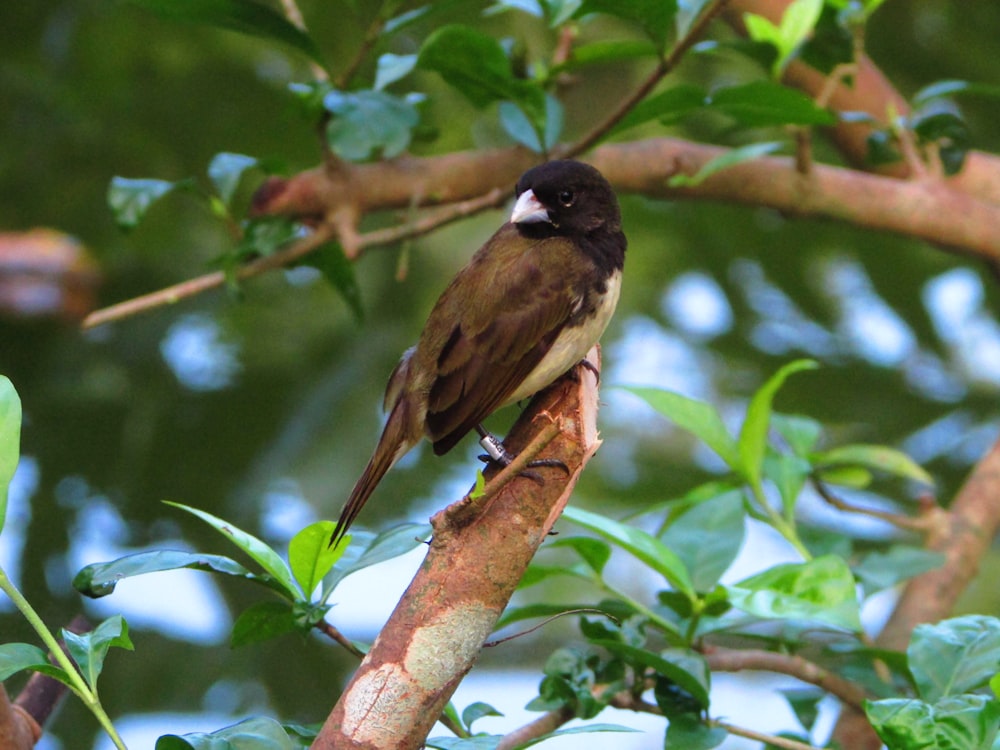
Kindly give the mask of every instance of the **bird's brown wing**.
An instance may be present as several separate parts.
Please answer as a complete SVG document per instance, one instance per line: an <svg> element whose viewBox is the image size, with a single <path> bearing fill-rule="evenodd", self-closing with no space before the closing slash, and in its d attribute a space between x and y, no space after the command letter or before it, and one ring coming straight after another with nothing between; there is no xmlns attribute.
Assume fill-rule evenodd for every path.
<svg viewBox="0 0 1000 750"><path fill-rule="evenodd" d="M449 451L466 433L504 403L545 356L572 313L575 300L580 296L580 256L568 238L534 240L522 237L512 225L504 225L447 288L432 313L426 330L436 331L418 344L417 353L435 374L429 385L426 420L427 432L438 455ZM491 285L488 295L476 287L483 283ZM435 319L452 322L451 326L434 326Z"/></svg>

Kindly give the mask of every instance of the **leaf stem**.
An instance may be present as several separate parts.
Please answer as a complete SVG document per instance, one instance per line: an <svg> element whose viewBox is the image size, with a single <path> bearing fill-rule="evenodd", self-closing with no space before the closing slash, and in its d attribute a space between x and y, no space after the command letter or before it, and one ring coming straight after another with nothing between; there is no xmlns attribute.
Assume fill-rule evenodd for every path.
<svg viewBox="0 0 1000 750"><path fill-rule="evenodd" d="M4 569L0 565L0 588L11 600L22 615L36 632L66 675L67 685L84 703L107 733L118 750L128 750L101 704L95 689L89 687L58 641L45 624L38 614L9 578Z"/></svg>
<svg viewBox="0 0 1000 750"><path fill-rule="evenodd" d="M754 498L766 515L770 525L784 537L799 553L806 562L812 560L812 556L799 537L794 522L790 523L768 502L760 482L752 482L751 487Z"/></svg>

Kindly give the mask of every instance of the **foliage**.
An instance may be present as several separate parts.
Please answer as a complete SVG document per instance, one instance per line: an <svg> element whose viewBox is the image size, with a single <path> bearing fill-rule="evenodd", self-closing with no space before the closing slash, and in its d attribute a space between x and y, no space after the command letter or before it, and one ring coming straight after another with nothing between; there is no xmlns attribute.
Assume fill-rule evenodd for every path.
<svg viewBox="0 0 1000 750"><path fill-rule="evenodd" d="M804 654L829 669L849 661L854 680L880 699L866 702L868 720L890 748L992 747L1000 722L996 692L1000 684L1000 623L991 617L964 617L917 629L905 656L873 650L861 630L860 610L867 598L940 564L940 556L909 544L865 544L803 523L799 501L814 488L826 498L836 487L902 494L900 487L933 484L926 471L898 449L861 442L828 447L827 429L815 418L776 412L773 403L790 377L816 368L812 360L796 360L779 369L750 399L737 432L714 405L655 387L625 389L705 445L726 468L711 480L644 510L641 525L573 507L563 517L589 534L559 538L525 574L523 589L557 578L573 578L601 597L596 607L604 617L580 617L581 642L567 643L548 657L532 709L566 711L589 721L617 700L665 717L664 747L712 748L728 735L711 713L711 672L705 640L754 642L779 654ZM882 0L794 0L778 23L751 13L744 17L750 42L697 41L714 3L702 1L498 0L483 11L484 27L450 18L457 4L443 0L424 5L388 0L367 9L373 20L358 61L342 77L327 69L323 43L270 7L251 0L133 0L134 4L170 19L238 31L268 41L310 63L314 78L287 82L287 99L320 135L325 156L351 164L393 159L443 136L431 124L429 110L452 93L509 139L541 157L558 154L566 134L595 127L594 143L689 121L707 120L748 141L703 165L695 175L675 175L670 186L693 188L733 167L776 153L792 153L812 130L856 118L781 84L782 73L797 59L849 79L866 24ZM375 535L358 532L331 549L332 522L319 521L297 532L284 555L247 531L206 511L171 502L222 534L247 558L242 562L221 554L152 549L83 568L72 582L78 591L92 597L108 596L123 579L184 567L249 582L267 595L241 612L231 634L232 646L247 646L294 632L329 631L330 597L348 574L408 552L429 534L426 525L408 524ZM235 290L248 264L277 255L310 234L312 222L255 214L245 197L264 178L281 170L263 158L224 150L210 159L203 178L112 178L105 199L119 228L133 231L164 201L191 200L222 226L232 241L215 263ZM59 662L54 666L40 647L27 643L0 644L0 680L27 669L60 679L86 704L116 743L122 745L98 697L97 684L110 648L133 649L124 618L111 616L87 634L61 633L68 657L1 570L0 583ZM653 85L613 122L568 123L563 93L567 78L639 60L666 75L676 52L720 64L732 54L751 62L752 81ZM952 175L962 168L972 144L970 129L949 101L956 96L1000 97L997 86L949 80L927 85L911 97L912 111L870 137L869 165L898 161L906 142ZM315 731L257 717L208 734L161 736L156 750L191 748L295 748L311 740ZM745 539L748 520L771 527L796 550L802 559L723 583ZM18 453L21 405L8 380L0 377L0 531ZM353 265L338 242L328 242L300 261L318 268L358 319L364 307ZM576 45L561 59L495 33L488 20L506 13L540 37L577 36L613 18L612 32ZM476 702L462 712L446 711L459 736L427 740L431 748L493 748L502 738L472 729L475 722L498 711ZM658 588L648 601L624 589L605 574L613 555L625 555L654 575ZM578 602L515 605L505 613L502 624L579 609ZM809 741L817 697L788 696ZM529 745L569 733L629 731L611 723L590 723L535 737Z"/></svg>

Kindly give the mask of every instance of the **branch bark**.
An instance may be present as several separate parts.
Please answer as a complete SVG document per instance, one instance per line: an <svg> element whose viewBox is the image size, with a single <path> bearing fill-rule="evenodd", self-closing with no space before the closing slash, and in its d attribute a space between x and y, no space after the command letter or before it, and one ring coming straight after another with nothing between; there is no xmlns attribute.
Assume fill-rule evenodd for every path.
<svg viewBox="0 0 1000 750"><path fill-rule="evenodd" d="M433 517L434 536L424 563L329 716L313 746L317 750L419 748L460 681L471 668L532 557L562 511L586 462L600 446L596 428L597 390L594 376L580 367L576 378L565 378L535 398L512 429L505 444L514 452L522 452L532 441L533 436L555 422L560 427L545 450L546 458L557 458L568 468L568 476L559 468L532 469L545 477L540 484L532 476L517 475L494 494L489 484L499 472L488 469L485 502L477 508L477 500L467 497ZM587 357L597 366L600 357L595 347Z"/></svg>

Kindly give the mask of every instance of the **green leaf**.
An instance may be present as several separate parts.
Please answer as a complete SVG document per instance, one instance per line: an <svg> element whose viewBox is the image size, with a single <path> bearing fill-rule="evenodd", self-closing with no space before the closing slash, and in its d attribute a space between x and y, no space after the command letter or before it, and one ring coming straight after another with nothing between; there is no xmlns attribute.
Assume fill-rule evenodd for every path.
<svg viewBox="0 0 1000 750"><path fill-rule="evenodd" d="M932 705L922 701L909 699L891 699L865 702L865 711L869 721L879 736L891 750L991 750L1000 726L1000 703L984 695L963 695L957 697L945 698Z"/></svg>
<svg viewBox="0 0 1000 750"><path fill-rule="evenodd" d="M340 244L336 242L330 242L321 246L311 253L302 262L317 269L322 273L324 278L339 294L353 314L356 321L361 322L364 318L364 309L360 287L357 281L355 265L347 259Z"/></svg>
<svg viewBox="0 0 1000 750"><path fill-rule="evenodd" d="M910 124L922 143L935 143L946 175L952 175L960 171L971 144L971 134L968 126L962 118L952 112L935 112L927 115L916 117Z"/></svg>
<svg viewBox="0 0 1000 750"><path fill-rule="evenodd" d="M542 153L543 147L539 135L532 121L517 104L511 101L502 101L499 106L499 114L500 122L505 132L516 142L537 153Z"/></svg>
<svg viewBox="0 0 1000 750"><path fill-rule="evenodd" d="M1000 622L997 618L980 615L969 615L950 619L936 624L921 624L914 629L907 652L909 667L920 696L929 702L983 688L1000 669Z"/></svg>
<svg viewBox="0 0 1000 750"><path fill-rule="evenodd" d="M114 615L101 623L90 632L78 634L62 629L61 635L69 654L79 668L82 675L90 688L95 689L98 678L102 670L107 653L111 647L118 647L133 651L133 645L128 635L128 625L121 615Z"/></svg>
<svg viewBox="0 0 1000 750"><path fill-rule="evenodd" d="M254 604L243 611L234 623L230 641L233 648L253 644L277 637L300 629L293 612L291 604L287 602L263 601Z"/></svg>
<svg viewBox="0 0 1000 750"><path fill-rule="evenodd" d="M826 694L822 689L811 688L799 688L783 689L778 691L785 698L800 724L806 731L811 733L814 725L819 715L819 702L825 698Z"/></svg>
<svg viewBox="0 0 1000 750"><path fill-rule="evenodd" d="M244 174L248 170L257 166L259 162L256 158L236 153L223 152L215 155L208 166L208 175L219 195L226 205L230 204Z"/></svg>
<svg viewBox="0 0 1000 750"><path fill-rule="evenodd" d="M483 107L495 101L509 100L519 103L534 123L541 123L544 118L544 91L537 84L515 77L510 62L498 41L491 36L462 25L448 25L432 33L424 42L419 53L418 67L436 72L449 84L458 90L477 107Z"/></svg>
<svg viewBox="0 0 1000 750"><path fill-rule="evenodd" d="M860 632L861 626L854 578L844 560L837 556L827 555L805 563L778 565L726 588L732 605L755 616L767 619L783 619L812 621L856 632Z"/></svg>
<svg viewBox="0 0 1000 750"><path fill-rule="evenodd" d="M823 6L823 0L795 0L786 7L781 20L780 28L785 48L791 51L801 45L810 35L818 22Z"/></svg>
<svg viewBox="0 0 1000 750"><path fill-rule="evenodd" d="M293 600L301 598L302 593L297 586L287 565L274 550L258 538L219 518L204 511L171 501L163 501L168 505L181 509L199 518L222 534L259 564L284 590L284 595Z"/></svg>
<svg viewBox="0 0 1000 750"><path fill-rule="evenodd" d="M751 127L762 127L788 125L836 125L836 117L829 111L816 105L813 100L801 92L771 81L755 81L745 84L718 88L707 97L706 106L734 118L740 125Z"/></svg>
<svg viewBox="0 0 1000 750"><path fill-rule="evenodd" d="M582 558L589 568L599 579L602 575L604 568L611 557L611 549L609 545L600 540L587 537L558 538L555 542L546 545L550 549L564 547L570 547Z"/></svg>
<svg viewBox="0 0 1000 750"><path fill-rule="evenodd" d="M693 434L704 442L714 451L731 467L735 468L739 466L739 459L736 446L715 408L709 404L672 392L656 388L632 386L624 386L625 390L643 399L657 411L675 423L679 427Z"/></svg>
<svg viewBox="0 0 1000 750"><path fill-rule="evenodd" d="M407 523L389 529L377 535L362 531L353 532L354 542L348 546L326 581L322 598L324 602L339 583L348 575L362 569L405 554L421 544L430 535L430 526L426 524Z"/></svg>
<svg viewBox="0 0 1000 750"><path fill-rule="evenodd" d="M657 539L643 530L620 523L609 518L573 507L567 507L563 513L563 517L605 538L623 548L662 576L676 589L691 599L696 597L688 572L683 563L673 552Z"/></svg>
<svg viewBox="0 0 1000 750"><path fill-rule="evenodd" d="M299 745L292 740L278 722L268 717L254 717L211 733L193 733L180 736L176 735L163 735L156 741L155 750L299 750Z"/></svg>
<svg viewBox="0 0 1000 750"><path fill-rule="evenodd" d="M570 59L553 70L553 72L570 71L589 65L604 65L608 63L657 56L656 46L645 40L601 40L582 44L572 49Z"/></svg>
<svg viewBox="0 0 1000 750"><path fill-rule="evenodd" d="M518 607L507 607L496 625L494 630L499 630L513 623L531 619L552 617L576 610L592 610L596 607L590 602L584 603L573 603L561 604L539 603L530 604Z"/></svg>
<svg viewBox="0 0 1000 750"><path fill-rule="evenodd" d="M0 645L0 683L19 672L25 670L34 670L40 667L47 667L51 665L44 650L34 645L25 643L5 643Z"/></svg>
<svg viewBox="0 0 1000 750"><path fill-rule="evenodd" d="M623 658L628 664L642 668L651 668L659 675L666 677L693 697L702 710L709 707L710 671L707 663L702 655L689 649L676 648L666 649L658 653L610 639L591 640L592 644L602 647Z"/></svg>
<svg viewBox="0 0 1000 750"><path fill-rule="evenodd" d="M416 54L400 55L385 53L377 59L374 89L379 92L395 82L407 76L416 66L418 57Z"/></svg>
<svg viewBox="0 0 1000 750"><path fill-rule="evenodd" d="M283 43L301 52L322 66L324 62L315 44L309 35L288 21L277 10L252 0L129 0L133 3L172 21L189 22L226 29L253 36Z"/></svg>
<svg viewBox="0 0 1000 750"><path fill-rule="evenodd" d="M723 742L728 736L728 732L720 727L710 727L697 716L690 714L673 717L669 723L663 745L664 750L711 750Z"/></svg>
<svg viewBox="0 0 1000 750"><path fill-rule="evenodd" d="M677 0L585 0L576 14L577 17L591 13L602 13L612 15L637 24L646 33L658 50L662 50L666 43L668 33L672 27L677 10Z"/></svg>
<svg viewBox="0 0 1000 750"><path fill-rule="evenodd" d="M827 483L855 489L863 489L869 486L873 480L873 474L866 469L852 466L841 466L839 467L816 469L817 476Z"/></svg>
<svg viewBox="0 0 1000 750"><path fill-rule="evenodd" d="M660 536L660 540L678 556L688 571L695 589L699 591L711 590L739 553L745 534L745 517L742 491L732 491L692 506L677 516Z"/></svg>
<svg viewBox="0 0 1000 750"><path fill-rule="evenodd" d="M556 731L541 735L526 742L519 747L527 748L541 743L552 738L571 735L597 733L632 733L640 731L636 729L621 725L605 723L597 723L595 722L579 726L561 729Z"/></svg>
<svg viewBox="0 0 1000 750"><path fill-rule="evenodd" d="M767 443L767 433L770 420L773 398L789 376L804 370L815 369L819 366L815 361L802 359L788 363L770 377L751 399L738 441L738 446L742 472L752 486L759 485L763 470L763 460Z"/></svg>
<svg viewBox="0 0 1000 750"><path fill-rule="evenodd" d="M932 486L934 482L931 476L920 466L904 453L888 446L863 444L850 444L812 455L812 460L818 469L841 466L858 466L879 471Z"/></svg>
<svg viewBox="0 0 1000 750"><path fill-rule="evenodd" d="M698 19L702 12L713 0L677 0L678 8L676 18L676 34L678 39L685 37L693 24Z"/></svg>
<svg viewBox="0 0 1000 750"><path fill-rule="evenodd" d="M615 134L652 120L657 120L666 125L674 124L690 113L705 106L706 102L706 91L700 86L688 83L683 83L671 87L640 102L624 117L611 132Z"/></svg>
<svg viewBox="0 0 1000 750"><path fill-rule="evenodd" d="M814 419L800 415L792 415L772 413L771 422L774 428L784 439L795 455L803 457L807 457L818 441L822 433L822 425Z"/></svg>
<svg viewBox="0 0 1000 750"><path fill-rule="evenodd" d="M422 94L411 94L405 97L399 97L383 91L364 90L355 92L346 92L335 90L327 93L323 100L325 109L333 115L326 128L326 140L331 149L339 156L349 161L362 161L372 158L390 159L402 153L410 144L413 128L419 123L420 117L416 105L424 99Z"/></svg>
<svg viewBox="0 0 1000 750"><path fill-rule="evenodd" d="M7 377L0 375L0 532L5 524L9 487L19 462L20 438L22 411L20 399L12 383Z"/></svg>
<svg viewBox="0 0 1000 750"><path fill-rule="evenodd" d="M495 750L503 739L504 735L477 735L469 738L447 737L439 737L426 739L426 747L441 750ZM558 736L605 732L636 732L640 730L619 725L603 723L589 723L584 725L562 729L535 737L518 745L518 749L531 747Z"/></svg>
<svg viewBox="0 0 1000 750"><path fill-rule="evenodd" d="M152 204L178 187L179 183L153 179L132 179L116 176L111 181L107 196L107 202L119 227L124 230L132 229L138 225Z"/></svg>
<svg viewBox="0 0 1000 750"><path fill-rule="evenodd" d="M475 702L466 707L462 713L462 723L466 728L471 730L472 724L479 719L485 716L498 717L503 717L504 715L491 705L483 702Z"/></svg>
<svg viewBox="0 0 1000 750"><path fill-rule="evenodd" d="M90 564L79 571L73 581L74 588L81 593L92 598L97 598L112 594L117 583L123 579L144 574L187 568L220 573L253 581L283 594L287 591L270 576L255 574L228 557L174 550L153 550L131 554L110 562Z"/></svg>
<svg viewBox="0 0 1000 750"><path fill-rule="evenodd" d="M336 525L331 521L321 520L306 527L297 533L289 543L289 562L292 572L308 599L344 552L344 545L331 546L330 542Z"/></svg>
<svg viewBox="0 0 1000 750"><path fill-rule="evenodd" d="M812 468L808 461L795 455L779 454L772 451L767 451L763 466L763 474L768 479L778 488L782 503L783 515L787 521L793 522L795 506Z"/></svg>
<svg viewBox="0 0 1000 750"><path fill-rule="evenodd" d="M1000 98L1000 86L959 80L942 80L929 85L919 90L912 98L912 104L915 109L919 108L936 99L962 94L979 95L994 98Z"/></svg>
<svg viewBox="0 0 1000 750"><path fill-rule="evenodd" d="M875 593L892 587L903 581L939 567L946 560L943 554L922 548L903 545L894 545L885 551L877 550L869 553L853 568L856 576L863 585L865 597Z"/></svg>
<svg viewBox="0 0 1000 750"><path fill-rule="evenodd" d="M696 187L714 174L737 165L772 153L782 148L783 144L779 142L764 142L751 144L729 150L705 163L695 175L691 176L681 173L673 175L668 181L668 185L675 188L688 187Z"/></svg>

